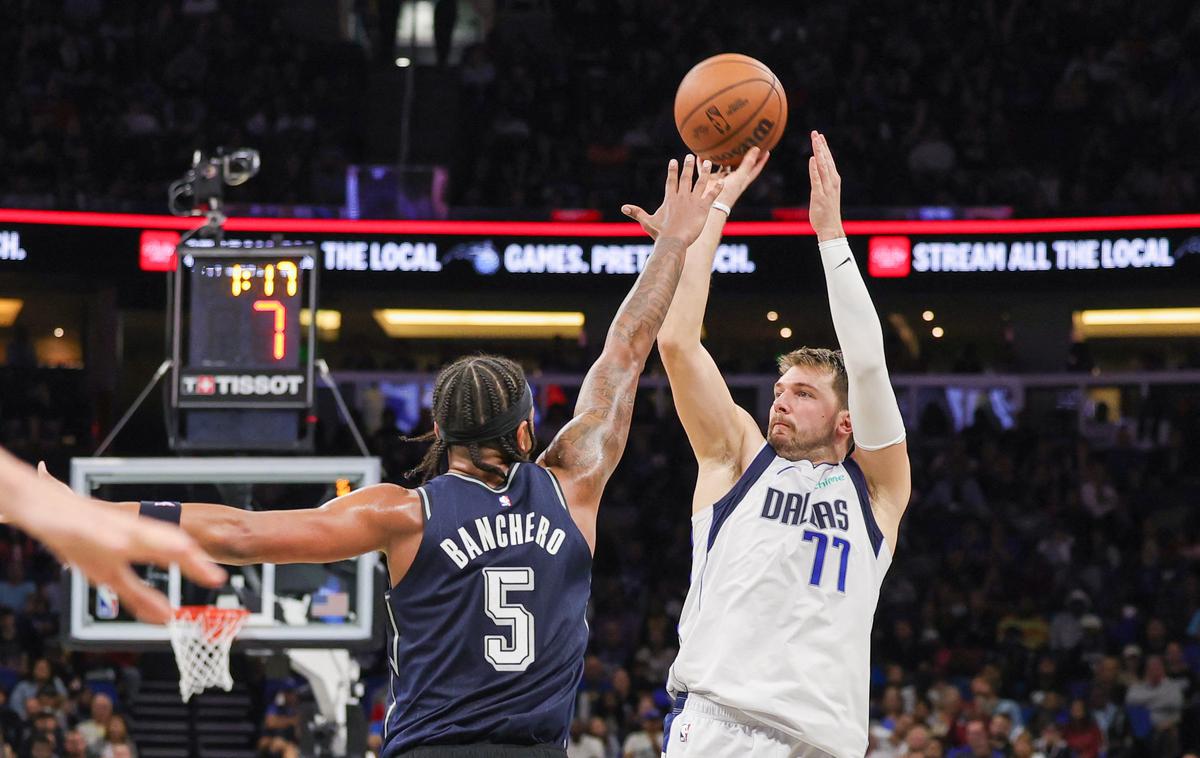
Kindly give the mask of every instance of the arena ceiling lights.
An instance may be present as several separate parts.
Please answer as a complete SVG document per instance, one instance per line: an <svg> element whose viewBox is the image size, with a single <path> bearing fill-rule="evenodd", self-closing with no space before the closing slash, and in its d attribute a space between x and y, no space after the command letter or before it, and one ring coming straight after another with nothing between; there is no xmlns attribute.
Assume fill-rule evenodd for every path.
<svg viewBox="0 0 1200 758"><path fill-rule="evenodd" d="M407 309L383 309L372 312L376 321L388 336L395 338L498 338L521 339L577 338L583 331L585 320L583 312L539 311L495 311L473 310Z"/></svg>
<svg viewBox="0 0 1200 758"><path fill-rule="evenodd" d="M1153 308L1148 309L1094 310L1079 311L1073 314L1074 327L1077 335L1080 339L1123 337L1177 337L1200 336L1200 308Z"/></svg>
<svg viewBox="0 0 1200 758"><path fill-rule="evenodd" d="M13 325L23 306L23 300L14 298L0 298L0 328L7 328Z"/></svg>

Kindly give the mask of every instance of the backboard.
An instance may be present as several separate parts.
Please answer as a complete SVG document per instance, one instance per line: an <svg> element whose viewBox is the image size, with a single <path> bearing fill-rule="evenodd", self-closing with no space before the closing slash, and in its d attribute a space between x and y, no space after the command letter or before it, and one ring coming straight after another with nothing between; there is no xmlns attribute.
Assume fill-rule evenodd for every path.
<svg viewBox="0 0 1200 758"><path fill-rule="evenodd" d="M379 554L367 554L354 559L326 565L272 565L225 566L231 578L224 588L212 591L183 579L178 569L139 568L142 579L166 593L172 605L210 605L245 608L252 613L236 640L235 649L271 649L304 647L359 648L374 645L375 609L380 593L376 585ZM73 458L70 485L76 492L108 501L166 500L216 503L255 510L312 509L339 495L380 481L380 463L377 458L249 457L198 458ZM141 623L126 612L110 589L91 586L77 570L69 572L68 634L67 643L73 647L100 649L143 649L149 645L170 643L166 627Z"/></svg>

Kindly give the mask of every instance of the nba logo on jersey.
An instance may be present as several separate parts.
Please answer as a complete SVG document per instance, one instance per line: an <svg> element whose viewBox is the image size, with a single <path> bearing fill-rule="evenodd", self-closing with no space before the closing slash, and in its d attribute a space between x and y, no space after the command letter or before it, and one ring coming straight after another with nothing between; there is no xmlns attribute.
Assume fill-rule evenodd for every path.
<svg viewBox="0 0 1200 758"><path fill-rule="evenodd" d="M104 585L97 585L95 615L98 620L112 620L117 618L120 610L119 599L115 592L110 588Z"/></svg>
<svg viewBox="0 0 1200 758"><path fill-rule="evenodd" d="M680 730L680 734L679 741L682 743L687 742L689 733L690 732L691 722L686 722L681 725Z"/></svg>
<svg viewBox="0 0 1200 758"><path fill-rule="evenodd" d="M507 508L512 507L513 504L511 500L507 495L499 496L499 503L502 508Z"/></svg>

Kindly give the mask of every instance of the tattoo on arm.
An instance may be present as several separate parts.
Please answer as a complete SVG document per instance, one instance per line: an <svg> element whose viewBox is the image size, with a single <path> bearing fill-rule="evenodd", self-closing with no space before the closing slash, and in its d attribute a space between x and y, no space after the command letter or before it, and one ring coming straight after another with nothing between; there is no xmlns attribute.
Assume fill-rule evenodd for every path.
<svg viewBox="0 0 1200 758"><path fill-rule="evenodd" d="M572 472L575 478L587 483L597 497L620 459L627 441L639 376L671 304L682 272L686 246L680 240L660 238L648 263L616 315L609 331L602 356L589 371L580 390L574 417L551 443L542 457L543 465Z"/></svg>
<svg viewBox="0 0 1200 758"><path fill-rule="evenodd" d="M648 263L616 315L609 331L605 347L625 345L644 362L655 340L673 300L682 272L687 247L678 239L659 239Z"/></svg>

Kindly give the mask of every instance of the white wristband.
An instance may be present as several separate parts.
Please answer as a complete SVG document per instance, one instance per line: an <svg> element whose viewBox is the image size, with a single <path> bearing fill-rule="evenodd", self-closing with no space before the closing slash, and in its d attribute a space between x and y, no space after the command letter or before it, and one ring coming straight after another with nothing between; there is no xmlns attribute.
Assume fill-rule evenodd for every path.
<svg viewBox="0 0 1200 758"><path fill-rule="evenodd" d="M712 209L717 210L722 212L728 217L731 213L731 207L719 201L714 201L712 204Z"/></svg>

